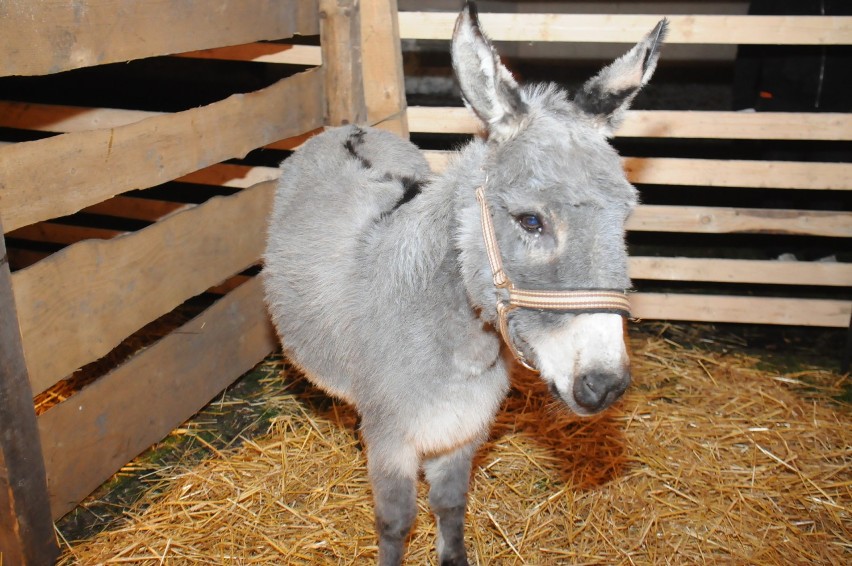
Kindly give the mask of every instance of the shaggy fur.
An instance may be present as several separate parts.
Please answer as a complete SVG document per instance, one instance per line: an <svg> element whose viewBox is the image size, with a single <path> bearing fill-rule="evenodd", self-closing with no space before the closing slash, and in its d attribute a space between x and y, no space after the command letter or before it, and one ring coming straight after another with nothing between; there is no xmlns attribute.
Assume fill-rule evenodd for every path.
<svg viewBox="0 0 852 566"><path fill-rule="evenodd" d="M417 147L387 132L354 126L332 129L314 138L282 165L282 174L270 220L263 278L269 309L287 355L321 388L354 404L360 414L374 494L381 565L400 564L415 511L417 473L422 468L431 487L429 499L439 523L438 550L441 564L467 564L463 541L464 509L472 456L484 438L508 387L507 370L494 329L495 296L473 191L484 183L507 273L520 288L541 289L628 288L623 222L636 202L635 190L625 179L618 156L607 142L610 116L622 111L607 108L607 115L590 114L555 86L518 87L480 30L475 12L469 4L458 18L453 43L454 66L467 102L488 127L488 140L476 139L463 149L444 174L434 177ZM510 333L526 349L557 396L580 414L591 414L611 404L630 382L620 316L609 314L574 315L518 309L511 314ZM639 88L654 71L662 24L609 71L600 73L588 92L604 90L608 79ZM543 223L540 231L526 231L518 220L532 213Z"/></svg>

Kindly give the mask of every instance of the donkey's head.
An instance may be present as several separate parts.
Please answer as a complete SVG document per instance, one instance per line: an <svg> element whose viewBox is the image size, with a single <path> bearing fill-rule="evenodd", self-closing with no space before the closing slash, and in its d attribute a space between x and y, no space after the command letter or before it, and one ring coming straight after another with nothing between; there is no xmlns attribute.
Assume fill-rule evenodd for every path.
<svg viewBox="0 0 852 566"><path fill-rule="evenodd" d="M498 324L508 344L520 359L536 367L553 392L578 414L589 415L606 408L623 393L630 381L629 362L624 342L625 289L630 286L624 238L625 220L637 201L636 192L625 178L620 159L608 140L636 93L649 79L655 68L667 24L663 20L633 49L591 78L573 98L552 84L519 87L481 31L474 5L468 3L457 20L452 43L453 64L466 102L486 125L487 134L481 175L481 207L476 206L471 195L464 196L457 238L465 283L472 300L482 309L483 317ZM587 295L551 294L540 300L533 291L569 291L593 291ZM531 306L517 300L519 294L531 298ZM496 245L485 246L490 237Z"/></svg>

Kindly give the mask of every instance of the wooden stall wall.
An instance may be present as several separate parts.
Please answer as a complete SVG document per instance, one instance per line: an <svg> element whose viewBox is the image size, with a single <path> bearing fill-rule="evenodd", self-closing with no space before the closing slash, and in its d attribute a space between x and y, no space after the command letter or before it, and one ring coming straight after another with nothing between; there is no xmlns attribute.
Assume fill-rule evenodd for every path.
<svg viewBox="0 0 852 566"><path fill-rule="evenodd" d="M631 274L638 292L631 298L637 318L720 322L847 327L852 313L852 257L848 253L852 231L852 213L849 206L852 187L852 114L841 112L738 112L727 109L697 110L688 107L690 92L678 101L678 109L632 110L613 142L621 148L628 177L640 190L645 201L628 220L629 240L634 243L649 240L660 245L631 245ZM510 55L510 66L524 73L524 53L548 53L581 45L584 58L597 46L619 45L622 52L644 35L664 15L670 20L670 32L651 91L672 61L667 60L668 50L686 45L704 48L692 54L705 62L720 48L730 67L738 46L753 45L833 47L852 45L852 16L769 16L745 15L748 2L704 2L708 9L719 3L726 14L635 14L591 13L592 9L616 11L626 6L581 2L584 13L566 13L575 2L488 2L486 7L502 12L481 12L484 30ZM467 109L442 102L414 104L409 100L408 117L413 140L426 139L426 154L436 169L444 167L448 153L436 148L435 138L455 139L478 132L480 125ZM401 2L400 35L420 49L446 50L456 11L415 11L412 2ZM792 144L833 148L834 158L771 158L754 149L766 145ZM804 253L785 255L783 246L818 249L828 262ZM681 51L676 63L687 70L689 52ZM685 2L652 3L676 9ZM416 4L420 10L432 10L434 2ZM808 207L785 206L784 202L804 202ZM740 159L736 153L739 146L747 149ZM524 13L529 7L541 13ZM689 249L686 242L698 242Z"/></svg>
<svg viewBox="0 0 852 566"><path fill-rule="evenodd" d="M0 7L0 282L0 560L5 564L48 564L57 551L52 524L133 457L164 436L276 347L256 276L279 161L306 138L326 126L358 120L407 134L395 0L279 0L124 2L89 0L66 5L14 0ZM58 387L92 369L81 390L56 392Z"/></svg>

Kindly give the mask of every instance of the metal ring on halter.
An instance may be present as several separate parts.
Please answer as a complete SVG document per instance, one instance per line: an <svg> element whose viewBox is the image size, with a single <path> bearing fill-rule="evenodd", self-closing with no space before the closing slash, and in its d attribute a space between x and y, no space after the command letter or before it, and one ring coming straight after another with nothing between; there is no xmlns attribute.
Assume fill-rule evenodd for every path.
<svg viewBox="0 0 852 566"><path fill-rule="evenodd" d="M508 293L508 300L504 300L498 291L496 301L499 331L515 358L526 368L537 371L512 340L509 330L508 313L516 308L523 308L578 313L615 313L629 318L630 313L630 301L623 290L603 289L575 290L528 290L515 288L508 276L504 271L494 228L482 185L476 189L476 197L480 206L482 230L494 284L497 289L506 289Z"/></svg>

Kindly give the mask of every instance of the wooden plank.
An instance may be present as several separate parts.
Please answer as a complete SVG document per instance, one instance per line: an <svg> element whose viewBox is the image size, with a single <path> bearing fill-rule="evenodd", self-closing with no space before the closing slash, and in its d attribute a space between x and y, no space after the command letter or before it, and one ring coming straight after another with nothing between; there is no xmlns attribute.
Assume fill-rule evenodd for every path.
<svg viewBox="0 0 852 566"><path fill-rule="evenodd" d="M393 132L407 138L408 131L402 54L399 33L397 5L396 0L360 0L361 19L362 57L365 102L367 106L367 119L370 124Z"/></svg>
<svg viewBox="0 0 852 566"><path fill-rule="evenodd" d="M196 206L195 204L125 196L117 196L100 203L84 208L84 212L152 222L166 218L170 215Z"/></svg>
<svg viewBox="0 0 852 566"><path fill-rule="evenodd" d="M674 281L698 281L732 283L746 283L784 285L799 285L852 287L852 264L845 263L766 260L750 260L674 257L654 257L634 256L629 258L630 278L635 279Z"/></svg>
<svg viewBox="0 0 852 566"><path fill-rule="evenodd" d="M657 205L639 205L629 217L626 229L635 231L706 233L749 233L807 235L846 238L852 237L852 212L716 207Z"/></svg>
<svg viewBox="0 0 852 566"><path fill-rule="evenodd" d="M633 317L645 320L675 320L705 322L719 322L847 328L852 314L852 301L763 297L651 293L637 293L630 296Z"/></svg>
<svg viewBox="0 0 852 566"><path fill-rule="evenodd" d="M320 18L320 28L325 90L325 125L338 126L351 123L362 124L367 121L367 112L362 71L362 51L360 13L357 0L319 0Z"/></svg>
<svg viewBox="0 0 852 566"><path fill-rule="evenodd" d="M54 132L76 132L100 129L116 128L148 118L165 114L157 112L107 108L95 108L10 101L0 101L0 126L21 129Z"/></svg>
<svg viewBox="0 0 852 566"><path fill-rule="evenodd" d="M183 182L206 185L240 188L246 188L262 182L277 181L281 171L277 168L261 166L251 166L221 163L211 166L189 174L176 180Z"/></svg>
<svg viewBox="0 0 852 566"><path fill-rule="evenodd" d="M652 111L634 110L627 113L624 123L616 132L616 136L622 138L627 137L717 139L814 140L852 141L852 114L842 113L750 112L702 111ZM467 107L434 107L412 106L406 109L411 132L433 133L473 134L481 131L481 123Z"/></svg>
<svg viewBox="0 0 852 566"><path fill-rule="evenodd" d="M628 179L633 183L697 186L827 190L852 190L852 163L834 163L746 160L726 160L671 158L636 158L628 157L623 160Z"/></svg>
<svg viewBox="0 0 852 566"><path fill-rule="evenodd" d="M237 377L249 370L275 348L276 340L267 315L259 279L256 278L242 285L186 324L66 401L52 408L38 418L38 425L43 445L50 493L50 508L55 519L61 517L129 460L165 436L178 425L201 408Z"/></svg>
<svg viewBox="0 0 852 566"><path fill-rule="evenodd" d="M671 158L641 158L625 157L623 163L628 179L631 183L669 185L732 187L771 189L834 190L852 190L852 163L833 163L745 160L726 160ZM423 153L434 171L443 171L455 152L428 150Z"/></svg>
<svg viewBox="0 0 852 566"><path fill-rule="evenodd" d="M178 54L175 56L187 58L258 62L263 63L287 64L313 66L317 66L322 64L321 48L317 46L280 43L270 43L252 43L241 45L214 48Z"/></svg>
<svg viewBox="0 0 852 566"><path fill-rule="evenodd" d="M113 129L72 133L36 141L18 143L0 148L0 198L4 202L0 215L7 229L13 229L42 220L67 215L129 190L157 185L229 158L243 156L254 148L321 127L323 102L320 70L314 69L292 76L256 92L235 95L207 106L173 114L153 117Z"/></svg>
<svg viewBox="0 0 852 566"><path fill-rule="evenodd" d="M317 0L243 0L239 2L187 2L183 0L128 1L117 3L113 0L86 0L74 3L20 0L3 3L0 21L0 75L42 75L83 67L223 46L290 37L296 34L311 35L318 33Z"/></svg>
<svg viewBox="0 0 852 566"><path fill-rule="evenodd" d="M127 232L102 228L64 224L49 222L43 222L24 227L9 233L7 237L40 242L47 242L68 245L88 239L111 239Z"/></svg>
<svg viewBox="0 0 852 566"><path fill-rule="evenodd" d="M45 470L33 403L22 346L2 227L0 223L0 329L0 423L0 563L36 566L53 563L59 551L54 534L48 502Z"/></svg>
<svg viewBox="0 0 852 566"><path fill-rule="evenodd" d="M562 14L480 13L483 27L494 41L619 43L636 43L663 17L667 17L670 23L666 44L714 44L837 45L852 45L852 16L781 16L693 15ZM399 12L400 36L405 39L450 39L457 12Z"/></svg>
<svg viewBox="0 0 852 566"><path fill-rule="evenodd" d="M256 263L262 252L265 236L265 219L271 206L274 183L261 184L228 197L217 197L132 234L107 241L91 240L73 245L36 264L12 275L30 380L34 393L39 393L83 365L104 356L125 337L193 296Z"/></svg>

